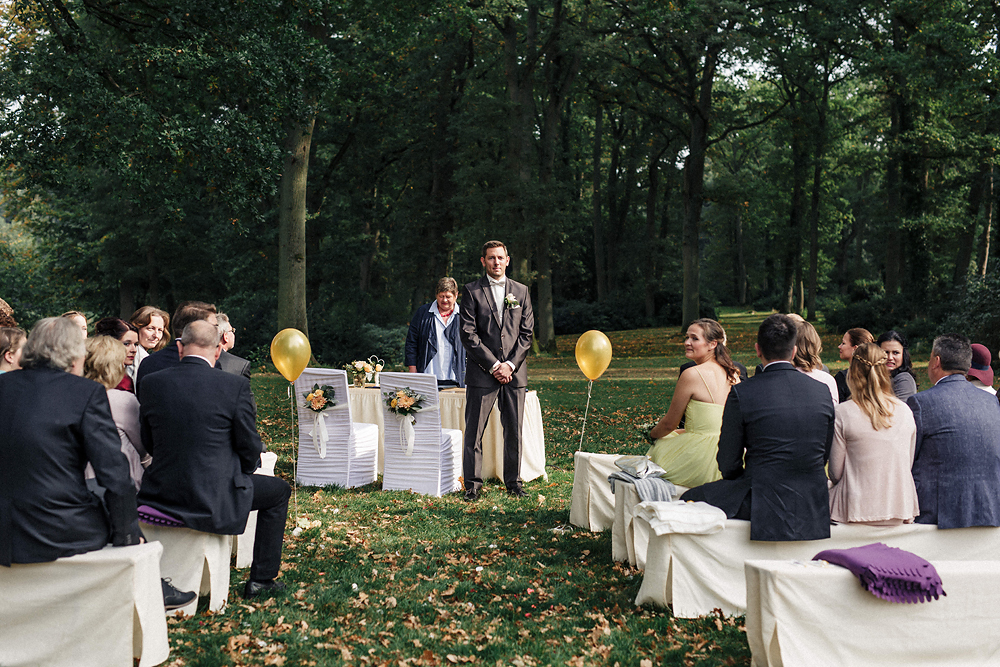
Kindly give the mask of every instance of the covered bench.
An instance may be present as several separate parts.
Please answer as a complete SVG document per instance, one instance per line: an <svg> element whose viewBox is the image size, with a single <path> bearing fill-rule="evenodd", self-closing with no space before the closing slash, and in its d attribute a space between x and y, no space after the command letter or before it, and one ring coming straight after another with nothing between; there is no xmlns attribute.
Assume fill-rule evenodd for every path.
<svg viewBox="0 0 1000 667"><path fill-rule="evenodd" d="M168 658L169 650L160 577L161 545L156 542L125 547L110 547L46 563L12 565L0 568L0 665L7 667L44 665L48 667L132 667L134 658L144 667L160 664Z"/></svg>
<svg viewBox="0 0 1000 667"><path fill-rule="evenodd" d="M995 665L1000 658L1000 561L933 561L947 596L920 604L900 604L879 599L865 590L857 577L845 568L820 562L752 560L745 563L747 607L746 632L755 667L804 667L885 665Z"/></svg>
<svg viewBox="0 0 1000 667"><path fill-rule="evenodd" d="M650 532L643 580L635 604L672 605L674 617L692 618L712 613L717 608L731 616L746 612L746 587L744 563L749 560L809 560L822 550L853 547L878 542L910 551L930 561L947 560L1000 560L1000 528L986 527L940 530L934 525L913 524L894 527L877 527L853 524L831 525L831 539L791 542L759 542L750 540L750 522L729 519L723 531L708 535L669 533L660 536Z"/></svg>

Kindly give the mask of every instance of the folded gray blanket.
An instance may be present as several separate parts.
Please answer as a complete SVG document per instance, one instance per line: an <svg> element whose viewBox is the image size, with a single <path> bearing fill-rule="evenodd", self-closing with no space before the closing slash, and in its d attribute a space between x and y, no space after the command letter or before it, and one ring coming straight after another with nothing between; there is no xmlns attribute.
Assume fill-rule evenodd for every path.
<svg viewBox="0 0 1000 667"><path fill-rule="evenodd" d="M614 494L616 481L624 483L633 484L641 501L672 501L677 494L674 484L660 477L655 473L642 478L635 477L623 471L616 471L607 477Z"/></svg>

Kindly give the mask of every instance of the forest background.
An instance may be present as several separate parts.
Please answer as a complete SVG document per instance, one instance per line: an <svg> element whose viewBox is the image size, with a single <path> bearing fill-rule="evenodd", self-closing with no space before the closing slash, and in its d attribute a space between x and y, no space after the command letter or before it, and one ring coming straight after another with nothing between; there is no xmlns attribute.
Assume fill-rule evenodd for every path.
<svg viewBox="0 0 1000 667"><path fill-rule="evenodd" d="M14 0L0 6L0 154L4 155L0 290L22 324L75 307L95 316L128 315L141 304L171 309L185 298L214 301L237 325L239 353L261 361L277 328L293 325L308 333L318 360L332 365L374 353L400 364L406 324L414 308L432 298L436 279L451 274L461 284L480 275L479 248L489 237L505 240L512 256L510 275L532 286L538 349L553 351L555 334L681 324L726 304L824 317L830 328L902 329L919 346L945 328L957 329L995 349L1000 348L996 165L1000 131L1000 17L994 1L475 0L468 2L385 0L171 0Z"/></svg>

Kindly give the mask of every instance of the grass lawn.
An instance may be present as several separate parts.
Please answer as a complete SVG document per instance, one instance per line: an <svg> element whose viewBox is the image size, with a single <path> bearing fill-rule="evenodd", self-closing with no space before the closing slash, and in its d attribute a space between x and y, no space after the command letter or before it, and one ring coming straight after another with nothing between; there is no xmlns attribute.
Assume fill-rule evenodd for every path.
<svg viewBox="0 0 1000 667"><path fill-rule="evenodd" d="M296 538L286 532L282 579L290 590L273 599L246 604L238 595L248 570L233 571L230 605L224 613L169 621L171 665L516 665L598 665L642 667L657 665L750 665L750 656L740 619L709 617L691 621L673 619L668 610L634 607L642 573L612 562L610 533L591 533L567 526L573 474L573 454L579 444L587 384L572 358L576 335L559 338L559 354L529 361L530 387L538 391L544 417L548 478L525 484L529 499L510 500L498 480L487 483L482 501L467 505L458 494L440 499L399 492L382 492L380 482L360 489L300 487L297 494L298 514L316 524ZM594 384L584 446L590 451L643 454L647 448L634 425L656 419L666 412L683 355L679 330L660 329L610 333L615 355L608 373ZM284 378L263 372L253 377L261 434L270 449L279 453L278 475L292 480L292 415ZM737 359L753 370L753 338L762 315L730 313L722 320ZM824 359L835 370L836 348L840 335L824 335Z"/></svg>

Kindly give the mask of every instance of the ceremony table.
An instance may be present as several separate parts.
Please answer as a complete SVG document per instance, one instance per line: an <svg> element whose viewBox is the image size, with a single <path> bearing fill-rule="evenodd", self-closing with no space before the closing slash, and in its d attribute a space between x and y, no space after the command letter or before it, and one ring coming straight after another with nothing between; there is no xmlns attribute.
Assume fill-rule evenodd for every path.
<svg viewBox="0 0 1000 667"><path fill-rule="evenodd" d="M20 564L0 568L0 665L7 667L44 665L48 667L95 665L114 667L131 667L136 657L140 667L148 667L164 662L170 653L160 580L161 544L151 542L127 547L110 547L46 563Z"/></svg>
<svg viewBox="0 0 1000 667"><path fill-rule="evenodd" d="M891 527L878 527L856 524L831 525L831 537L823 540L783 542L751 541L749 521L728 520L721 532L705 535L670 533L660 535L650 532L643 579L635 604L672 605L673 615L682 618L693 618L712 613L717 608L727 615L745 614L747 604L744 562L750 560L809 560L820 551L860 546L880 542L912 552L927 560L1000 561L1000 528L981 527L941 530L935 525L913 524Z"/></svg>
<svg viewBox="0 0 1000 667"><path fill-rule="evenodd" d="M947 596L919 604L892 603L876 597L864 589L858 578L845 568L816 561L752 560L745 563L747 602L746 632L754 667L816 667L852 665L904 666L921 665L995 665L1000 657L1000 561L931 561L940 577Z"/></svg>
<svg viewBox="0 0 1000 667"><path fill-rule="evenodd" d="M529 390L526 394L522 427L521 478L526 482L537 478L548 479L545 469L545 452L542 416L537 392ZM378 472L384 472L384 422L381 390L376 387L349 387L352 416L355 422L378 424L379 432ZM494 406L484 433L482 442L483 450L482 473L483 479L497 478L502 480L503 460L503 435L498 408ZM466 424L465 419L466 395L463 389L439 391L442 428L457 429L464 433Z"/></svg>

